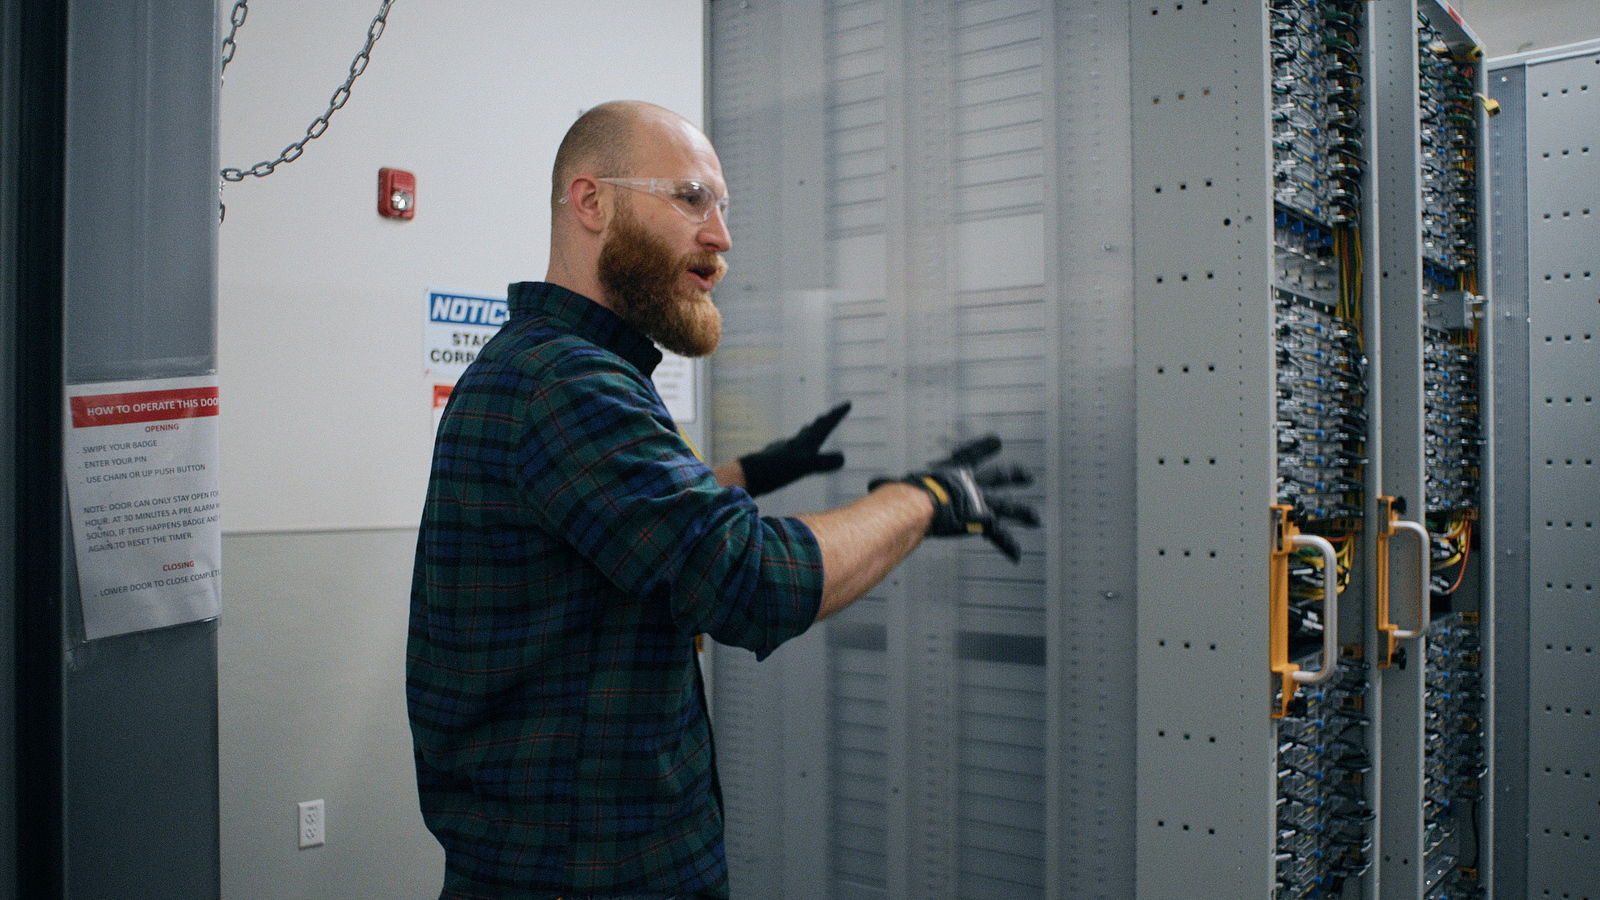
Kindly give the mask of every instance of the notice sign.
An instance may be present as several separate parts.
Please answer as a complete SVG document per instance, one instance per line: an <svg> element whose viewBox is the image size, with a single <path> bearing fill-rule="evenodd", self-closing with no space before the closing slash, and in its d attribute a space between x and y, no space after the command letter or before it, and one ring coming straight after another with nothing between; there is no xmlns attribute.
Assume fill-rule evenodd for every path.
<svg viewBox="0 0 1600 900"><path fill-rule="evenodd" d="M214 375L201 377L74 385L68 387L65 472L71 511L86 637L92 639L213 618L220 610L221 533L218 494L218 390Z"/></svg>
<svg viewBox="0 0 1600 900"><path fill-rule="evenodd" d="M464 293L430 290L427 295L424 340L424 372L434 377L434 421L437 428L449 391L481 349L509 318L508 299L476 296ZM663 350L664 359L656 369L652 379L669 412L677 423L693 423L696 419L696 369L694 361Z"/></svg>
<svg viewBox="0 0 1600 900"><path fill-rule="evenodd" d="M490 298L438 291L429 291L427 299L424 344L424 372L434 376L437 383L454 383L476 357L482 347L499 329L509 317L508 301L504 298Z"/></svg>

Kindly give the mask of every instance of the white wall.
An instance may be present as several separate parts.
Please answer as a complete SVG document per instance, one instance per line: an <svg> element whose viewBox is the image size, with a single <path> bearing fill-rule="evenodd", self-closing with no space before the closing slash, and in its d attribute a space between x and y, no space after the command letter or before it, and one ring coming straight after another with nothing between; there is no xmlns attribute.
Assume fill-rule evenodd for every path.
<svg viewBox="0 0 1600 900"><path fill-rule="evenodd" d="M369 66L323 136L272 175L225 186L219 262L219 365L223 396L224 598L219 640L223 897L233 900L435 897L442 877L442 854L417 814L403 696L403 652L411 557L432 441L431 380L423 375L423 302L430 286L499 295L509 281L542 278L547 260L549 166L562 133L581 109L618 96L652 100L699 121L703 99L702 0L603 0L593 3L493 0L461 4L405 0L394 4ZM323 112L360 48L379 0L259 0L251 6L222 90L221 165L243 168L273 158ZM377 170L384 165L408 169L418 177L417 214L408 223L381 219L375 211ZM327 800L327 846L301 852L295 841L296 801L319 798ZM218 0L224 29L233 3Z"/></svg>
<svg viewBox="0 0 1600 900"><path fill-rule="evenodd" d="M446 3L397 2L366 71L322 137L308 144L304 156L267 177L227 185L221 241L220 373L228 405L223 483L231 531L415 525L431 442L431 395L422 373L422 304L427 286L500 293L509 281L542 277L547 259L549 168L556 145L578 110L621 95L656 101L698 120L703 95L700 0ZM247 168L299 138L343 79L378 4L375 0L283 0L252 5L222 92L222 165ZM418 179L417 215L412 221L384 220L375 213L377 170L385 165L412 170Z"/></svg>

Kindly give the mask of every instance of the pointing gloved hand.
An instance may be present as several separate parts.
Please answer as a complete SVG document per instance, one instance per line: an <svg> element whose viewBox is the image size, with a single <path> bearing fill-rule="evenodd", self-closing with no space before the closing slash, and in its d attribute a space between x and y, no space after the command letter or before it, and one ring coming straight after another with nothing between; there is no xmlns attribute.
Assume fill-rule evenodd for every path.
<svg viewBox="0 0 1600 900"><path fill-rule="evenodd" d="M869 490L892 481L901 481L924 489L934 501L935 513L928 534L934 536L981 534L1014 563L1020 562L1021 549L1015 538L1000 522L1003 517L1026 527L1038 527L1039 521L1033 508L1026 504L1010 501L992 494L993 489L1031 484L1032 477L1019 466L976 468L1000 451L1001 440L993 434L968 442L955 449L948 458L930 463L928 469L910 473L901 478L876 477L869 484Z"/></svg>
<svg viewBox="0 0 1600 900"><path fill-rule="evenodd" d="M746 490L752 497L771 492L809 474L834 471L842 467L844 460L843 454L838 452L818 453L819 449L837 425L851 409L851 402L846 401L816 419L793 436L772 443L760 450L739 458Z"/></svg>

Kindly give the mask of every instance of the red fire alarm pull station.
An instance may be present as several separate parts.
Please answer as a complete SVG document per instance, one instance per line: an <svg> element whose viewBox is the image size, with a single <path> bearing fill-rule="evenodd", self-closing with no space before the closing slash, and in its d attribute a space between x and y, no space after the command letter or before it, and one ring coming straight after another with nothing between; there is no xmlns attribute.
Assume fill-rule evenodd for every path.
<svg viewBox="0 0 1600 900"><path fill-rule="evenodd" d="M381 216L393 218L410 219L414 217L415 199L415 176L411 172L393 168L384 167L379 169L378 210Z"/></svg>

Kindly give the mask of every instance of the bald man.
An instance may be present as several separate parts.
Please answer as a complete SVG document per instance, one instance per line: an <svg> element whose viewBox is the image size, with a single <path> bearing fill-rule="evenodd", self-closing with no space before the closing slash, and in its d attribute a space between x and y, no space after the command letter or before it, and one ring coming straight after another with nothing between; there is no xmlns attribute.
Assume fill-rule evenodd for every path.
<svg viewBox="0 0 1600 900"><path fill-rule="evenodd" d="M778 645L862 597L929 534L987 533L1010 556L995 516L1018 513L986 494L1005 479L974 477L970 466L993 448L880 484L846 507L798 517L762 517L750 496L837 464L816 452L842 410L788 441L712 471L687 447L649 379L663 347L690 357L712 353L720 336L720 315L710 298L732 241L724 217L728 191L717 155L706 136L677 114L640 102L613 102L588 111L573 125L558 151L553 173L551 244L546 281L510 286L511 318L457 383L439 429L416 557L408 649L408 699L422 812L447 853L442 899L651 900L729 897L721 806L695 641L698 634L766 656Z"/></svg>

